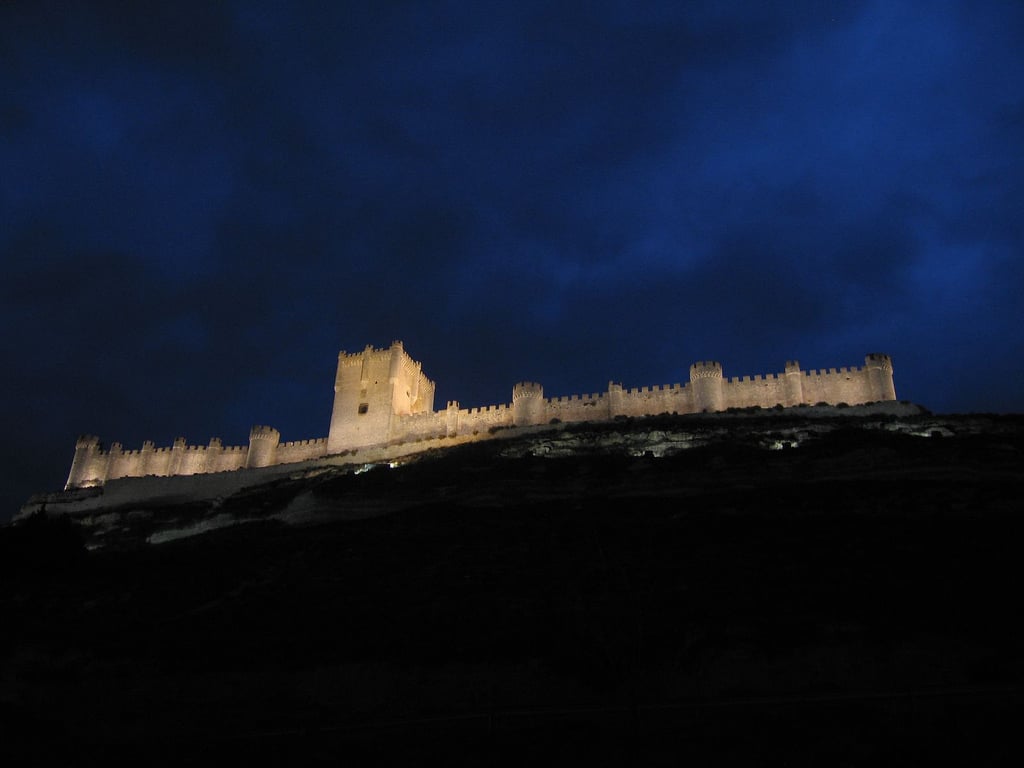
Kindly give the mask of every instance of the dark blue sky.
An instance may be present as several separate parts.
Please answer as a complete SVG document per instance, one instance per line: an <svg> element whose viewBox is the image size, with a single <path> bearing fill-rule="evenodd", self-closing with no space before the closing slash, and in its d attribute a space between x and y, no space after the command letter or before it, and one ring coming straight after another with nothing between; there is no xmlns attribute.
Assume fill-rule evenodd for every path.
<svg viewBox="0 0 1024 768"><path fill-rule="evenodd" d="M832 2L324 2L55 3L13 0L0 5L0 244L4 374L1 520L32 491L62 487L78 432L138 448L142 439L245 442L251 423L275 424L289 440L327 435L336 352L400 339L438 383L437 405L458 398L465 407L507 401L515 380L539 379L551 395L604 390L610 378L630 386L685 381L692 360L718 358L729 376L776 370L794 356L806 367L860 364L866 351L886 351L895 358L897 395L942 411L1020 411L1024 405L1024 34L1024 4L1015 0Z"/></svg>

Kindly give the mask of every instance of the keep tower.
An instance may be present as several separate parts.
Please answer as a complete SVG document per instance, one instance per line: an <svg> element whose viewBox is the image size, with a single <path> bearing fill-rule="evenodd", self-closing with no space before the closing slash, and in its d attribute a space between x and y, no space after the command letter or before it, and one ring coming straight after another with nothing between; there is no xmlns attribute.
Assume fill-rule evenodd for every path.
<svg viewBox="0 0 1024 768"><path fill-rule="evenodd" d="M384 443L392 438L392 426L396 417L433 412L435 384L423 374L420 363L412 359L405 351L401 341L396 341L388 348L378 350L369 345L361 352L352 354L342 351L339 355L335 384L335 395L327 447L328 453L337 453L343 450Z"/></svg>

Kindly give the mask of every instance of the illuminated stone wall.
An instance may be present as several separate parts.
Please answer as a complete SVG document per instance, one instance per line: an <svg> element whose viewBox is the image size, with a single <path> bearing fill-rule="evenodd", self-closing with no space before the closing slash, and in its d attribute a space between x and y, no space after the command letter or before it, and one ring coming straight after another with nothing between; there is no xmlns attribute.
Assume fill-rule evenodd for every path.
<svg viewBox="0 0 1024 768"><path fill-rule="evenodd" d="M367 348L357 354L340 353L335 383L335 397L328 437L283 443L277 430L266 426L252 427L248 446L223 446L217 437L205 446L187 445L184 438L177 438L171 447L157 447L147 440L139 451L125 451L119 442L104 450L94 435L78 439L66 489L101 485L108 480L127 477L191 475L306 461L372 446L416 449L438 438L487 439L497 428L606 420L621 416L714 412L734 408L812 405L819 403L852 405L896 399L891 358L882 354L868 354L862 367L802 371L796 361L787 362L781 373L725 378L719 362L703 361L691 365L689 383L627 389L611 381L607 392L546 398L540 383L522 382L513 386L512 403L465 409L453 400L443 410L433 411L435 385L396 340L388 349Z"/></svg>
<svg viewBox="0 0 1024 768"><path fill-rule="evenodd" d="M781 373L730 378L723 388L727 407L772 407L777 404L790 405L826 403L834 405L841 403L854 405L884 400L895 400L891 360L886 355L867 355L864 367L848 367L801 371L796 361L787 363L785 372Z"/></svg>
<svg viewBox="0 0 1024 768"><path fill-rule="evenodd" d="M277 463L292 463L314 459L327 455L327 438L313 439L280 443L277 452Z"/></svg>
<svg viewBox="0 0 1024 768"><path fill-rule="evenodd" d="M171 447L155 447L151 441L144 442L141 450L123 450L120 443L113 443L108 450L103 450L96 436L82 436L77 441L75 455L66 488L87 487L101 485L108 480L126 477L188 475L235 470L246 467L250 450L249 446L223 446L218 438L213 438L207 446L187 445L184 438L177 438Z"/></svg>

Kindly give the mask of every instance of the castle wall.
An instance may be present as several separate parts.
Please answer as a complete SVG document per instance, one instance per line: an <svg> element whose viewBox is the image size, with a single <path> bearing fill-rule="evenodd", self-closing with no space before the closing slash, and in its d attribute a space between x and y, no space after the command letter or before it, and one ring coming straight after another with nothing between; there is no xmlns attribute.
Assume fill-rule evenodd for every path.
<svg viewBox="0 0 1024 768"><path fill-rule="evenodd" d="M802 403L812 405L822 402L834 405L842 403L853 405L883 400L895 400L895 391L892 387L891 367L886 380L884 368L878 367L879 373L874 373L867 367L846 367L804 371L800 371L796 363L787 364L787 371L782 373L738 377L730 378L724 388L726 407L744 407L759 406L767 409L778 404L791 405Z"/></svg>
<svg viewBox="0 0 1024 768"><path fill-rule="evenodd" d="M208 459L208 450L207 446L188 446L179 454L179 462L175 474L184 475L202 474L208 471L207 467Z"/></svg>
<svg viewBox="0 0 1024 768"><path fill-rule="evenodd" d="M804 401L810 404L825 402L832 404L845 403L850 405L866 403L876 400L871 390L871 384L868 372L860 367L807 371L803 381Z"/></svg>
<svg viewBox="0 0 1024 768"><path fill-rule="evenodd" d="M110 480L129 477L191 475L234 470L246 467L249 450L248 446L222 446L219 439L214 438L208 446L185 445L184 438L180 438L170 447L156 448L151 441L146 441L141 450L123 450L121 443L113 443L109 450L102 450L97 438L83 438L79 442L66 488L83 487L101 485Z"/></svg>
<svg viewBox="0 0 1024 768"><path fill-rule="evenodd" d="M765 374L730 378L723 386L724 399L726 408L735 407L740 408L756 406L769 408L781 403L785 404L787 400L787 384L784 374Z"/></svg>
<svg viewBox="0 0 1024 768"><path fill-rule="evenodd" d="M474 433L487 433L492 427L507 427L513 425L513 409L511 404L502 404L468 409L460 409L458 413L457 434L462 435L470 435Z"/></svg>
<svg viewBox="0 0 1024 768"><path fill-rule="evenodd" d="M412 441L438 437L447 435L447 410L396 417L392 424L390 441Z"/></svg>
<svg viewBox="0 0 1024 768"><path fill-rule="evenodd" d="M315 439L280 443L277 450L277 463L291 463L319 458L327 454L327 437Z"/></svg>
<svg viewBox="0 0 1024 768"><path fill-rule="evenodd" d="M546 398L541 383L524 382L514 385L512 403L463 409L453 400L444 410L433 411L435 386L397 340L387 349L366 348L358 354L340 353L335 382L335 397L328 437L282 443L277 429L262 426L252 427L248 446L222 446L219 438L212 438L208 446L190 446L180 437L169 447L157 447L147 440L140 450L125 451L118 442L104 451L95 435L78 438L66 489L101 485L110 480L129 477L193 475L302 462L365 447L382 447L441 438L462 441L486 438L494 428L605 420L617 417L714 412L732 408L789 406L820 403L854 405L895 399L891 359L886 354L867 354L864 367L801 371L796 361L787 361L784 372L724 379L720 362L698 362L691 366L689 383L626 389L613 382L605 393Z"/></svg>
<svg viewBox="0 0 1024 768"><path fill-rule="evenodd" d="M212 438L207 452L206 472L219 472L236 470L245 467L248 453L248 446L222 446L219 438Z"/></svg>
<svg viewBox="0 0 1024 768"><path fill-rule="evenodd" d="M616 415L624 415L632 417L668 413L686 414L694 412L693 393L689 386L683 386L678 383L671 385L644 387L623 390L621 404Z"/></svg>
<svg viewBox="0 0 1024 768"><path fill-rule="evenodd" d="M143 471L147 474L162 476L171 474L170 469L172 448L168 447L163 447L155 448L147 452L144 445L143 452Z"/></svg>
<svg viewBox="0 0 1024 768"><path fill-rule="evenodd" d="M136 477L141 476L141 457L139 451L124 451L120 443L113 443L107 455L106 480L124 477Z"/></svg>
<svg viewBox="0 0 1024 768"><path fill-rule="evenodd" d="M611 414L610 400L605 392L581 395L574 395L546 399L544 414L541 421L547 423L554 419L564 422L576 422L608 419Z"/></svg>

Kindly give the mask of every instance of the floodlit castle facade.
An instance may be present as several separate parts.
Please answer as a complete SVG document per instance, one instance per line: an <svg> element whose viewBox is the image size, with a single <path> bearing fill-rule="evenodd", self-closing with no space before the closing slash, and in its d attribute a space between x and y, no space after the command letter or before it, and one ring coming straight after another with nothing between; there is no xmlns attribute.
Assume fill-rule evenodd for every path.
<svg viewBox="0 0 1024 768"><path fill-rule="evenodd" d="M611 382L606 392L546 399L540 383L520 382L512 388L512 403L465 409L452 400L443 409L434 410L435 385L406 352L398 340L388 348L339 353L333 409L327 438L282 443L278 430L267 426L252 427L247 446L224 446L217 437L204 446L189 445L180 437L169 447L157 447L147 440L140 450L124 450L119 442L104 450L96 436L79 437L66 489L103 485L106 481L125 477L192 475L301 462L368 448L393 446L408 454L416 450L415 443L440 438L487 439L497 428L531 426L562 422L598 421L645 415L709 413L733 408L791 406L820 403L853 405L896 399L891 358L883 354L868 354L863 367L802 371L796 361L787 362L783 372L725 379L719 362L698 362L691 365L689 383L628 389Z"/></svg>

